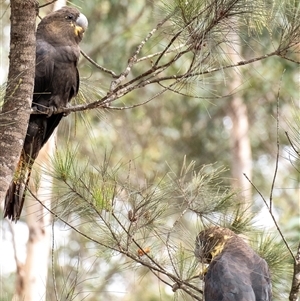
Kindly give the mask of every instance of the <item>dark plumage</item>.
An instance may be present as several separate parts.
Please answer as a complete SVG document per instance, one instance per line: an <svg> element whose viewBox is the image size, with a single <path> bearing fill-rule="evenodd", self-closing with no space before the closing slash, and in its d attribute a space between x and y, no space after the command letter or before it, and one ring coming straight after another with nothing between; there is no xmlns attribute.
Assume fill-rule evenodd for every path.
<svg viewBox="0 0 300 301"><path fill-rule="evenodd" d="M271 284L269 270L266 261L257 254L251 248L245 241L229 229L218 227L212 227L201 232L197 237L196 242L195 255L200 261L209 265L207 269L203 272L204 280L204 291L205 301L272 301Z"/></svg>
<svg viewBox="0 0 300 301"><path fill-rule="evenodd" d="M80 54L79 44L87 27L88 23L87 18L75 8L65 7L47 15L38 25L36 36L36 63L34 92L32 104L32 109L44 112L48 114L31 114L21 156L19 162L14 179L10 185L5 198L5 211L4 216L12 220L18 220L20 216L23 206L26 188L30 177L30 172L33 164L40 150L50 137L62 118L64 114L52 114L59 108L66 107L69 101L78 93L79 85L79 76L77 68L77 64Z"/></svg>

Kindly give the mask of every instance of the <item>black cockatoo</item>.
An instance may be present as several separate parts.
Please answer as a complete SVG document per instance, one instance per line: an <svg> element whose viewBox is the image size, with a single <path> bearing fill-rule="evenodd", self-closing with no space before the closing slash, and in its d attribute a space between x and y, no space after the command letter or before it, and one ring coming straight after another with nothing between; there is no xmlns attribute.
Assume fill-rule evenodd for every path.
<svg viewBox="0 0 300 301"><path fill-rule="evenodd" d="M56 114L52 114L59 108L66 107L69 101L78 93L79 85L79 77L77 66L80 54L79 44L82 39L88 24L87 18L75 8L69 7L64 7L49 14L41 20L37 28L36 37L36 61L34 91L32 105L32 109L46 113L48 114L31 114L29 121L27 132L19 162L16 171L15 176L7 192L5 199L5 208L4 216L12 220L18 220L20 216L24 202L26 187L29 181L32 166L40 150L50 137L62 118L64 113Z"/></svg>
<svg viewBox="0 0 300 301"><path fill-rule="evenodd" d="M271 283L269 269L266 261L262 258L239 236L229 229L220 227L211 227L200 232L196 240L195 256L203 263L208 265L207 269L204 269L203 275L204 281L204 296L205 301L272 301Z"/></svg>

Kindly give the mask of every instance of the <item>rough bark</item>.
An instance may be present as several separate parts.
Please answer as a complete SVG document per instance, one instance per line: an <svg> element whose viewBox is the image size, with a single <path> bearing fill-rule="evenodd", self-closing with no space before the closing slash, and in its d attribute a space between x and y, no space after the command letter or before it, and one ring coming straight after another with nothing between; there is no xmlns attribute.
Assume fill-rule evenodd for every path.
<svg viewBox="0 0 300 301"><path fill-rule="evenodd" d="M34 85L35 59L35 22L38 8L36 0L11 0L11 26L10 43L9 66L9 71L3 108L0 117L0 202L3 200L7 189L13 177L13 174L20 155L27 129Z"/></svg>
<svg viewBox="0 0 300 301"><path fill-rule="evenodd" d="M26 221L29 231L29 238L27 244L27 252L26 261L24 267L24 275L27 275L23 280L24 285L19 297L26 301L42 301L46 300L47 292L46 282L47 284L48 268L51 236L51 228L49 227L52 217L44 206L28 195L26 201ZM55 130L51 137L41 150L35 162L30 183L30 189L35 195L46 207L51 208L52 176L46 171L49 171L51 167L51 162L50 158L54 155L57 130ZM66 0L59 0L54 3L53 10L57 10L66 5ZM22 278L22 273L16 276ZM38 183L38 186L34 185L34 182Z"/></svg>

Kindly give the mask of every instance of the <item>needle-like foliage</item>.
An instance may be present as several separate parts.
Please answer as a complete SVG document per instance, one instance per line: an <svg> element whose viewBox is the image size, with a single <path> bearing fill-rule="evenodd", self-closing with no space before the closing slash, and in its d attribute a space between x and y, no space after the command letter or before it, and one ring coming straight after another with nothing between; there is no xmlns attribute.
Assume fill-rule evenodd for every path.
<svg viewBox="0 0 300 301"><path fill-rule="evenodd" d="M76 151L67 150L67 154L57 153L53 160L53 174L55 181L54 197L55 202L52 211L56 219L60 220L93 244L97 250L96 254L101 256L108 252L121 255L129 260L127 264L136 269L138 264L145 267L174 291L177 296L183 296L187 299L202 300L202 287L199 267L193 255L195 238L198 232L205 227L212 225L218 225L230 228L238 234L246 236L260 255L268 261L272 273L274 283L283 283L280 277L288 268L288 257L285 250L279 242L274 240L271 234L266 236L262 239L257 236L260 231L253 223L254 214L247 210L243 209L242 204L235 193L223 185L222 173L225 169L219 169L211 165L196 169L194 162L188 164L185 159L179 176L171 171L164 177L151 184L139 184L131 170L129 165L119 165L114 168L110 166L108 157L100 166L90 166L88 161L79 163L76 159ZM128 174L125 180L121 180L117 174Z"/></svg>

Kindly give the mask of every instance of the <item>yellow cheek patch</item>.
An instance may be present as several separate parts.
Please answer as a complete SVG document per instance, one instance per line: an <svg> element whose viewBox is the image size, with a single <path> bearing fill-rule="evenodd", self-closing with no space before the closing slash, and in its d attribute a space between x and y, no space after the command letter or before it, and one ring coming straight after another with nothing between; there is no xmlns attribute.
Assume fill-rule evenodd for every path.
<svg viewBox="0 0 300 301"><path fill-rule="evenodd" d="M83 28L79 26L74 25L76 24L71 23L71 26L74 27L74 32L76 36L78 36L82 33L84 32Z"/></svg>
<svg viewBox="0 0 300 301"><path fill-rule="evenodd" d="M225 243L224 241L223 243L221 243L215 246L213 250L211 251L212 259L216 256L221 253L224 247Z"/></svg>
<svg viewBox="0 0 300 301"><path fill-rule="evenodd" d="M75 26L75 27L74 31L76 36L77 36L82 33L84 32L83 28L79 26Z"/></svg>

